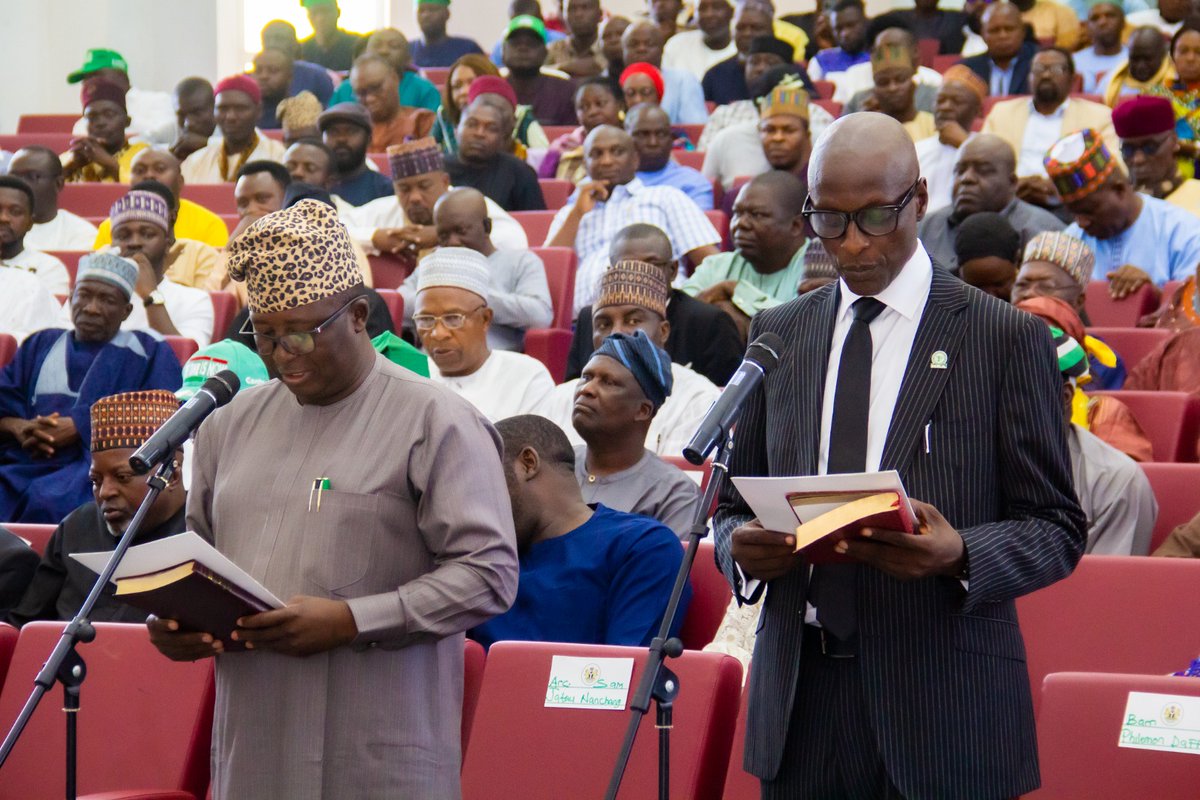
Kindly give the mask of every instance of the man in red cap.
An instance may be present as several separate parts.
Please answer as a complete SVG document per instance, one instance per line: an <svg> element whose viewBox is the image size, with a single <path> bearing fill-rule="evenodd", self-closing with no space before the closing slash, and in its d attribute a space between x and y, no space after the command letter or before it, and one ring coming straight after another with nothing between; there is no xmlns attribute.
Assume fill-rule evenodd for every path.
<svg viewBox="0 0 1200 800"><path fill-rule="evenodd" d="M1130 173L1130 178L1138 191L1161 199L1200 216L1200 180L1186 178L1181 174L1176 156L1178 140L1175 130L1175 118L1171 102L1163 97L1139 95L1119 103L1113 110L1113 125L1120 140L1122 157Z"/></svg>
<svg viewBox="0 0 1200 800"><path fill-rule="evenodd" d="M187 183L233 183L241 167L249 161L266 160L281 162L286 149L283 143L265 136L256 126L262 112L262 95L258 83L251 77L243 74L225 78L214 87L216 124L222 136L221 140L201 148L187 157L181 166L183 177Z"/></svg>
<svg viewBox="0 0 1200 800"><path fill-rule="evenodd" d="M73 139L69 150L61 156L65 180L69 182L114 182L129 183L131 164L134 154L148 146L144 143L131 144L127 140L126 131L131 123L126 104L126 90L115 83L99 79L85 81L81 90L81 102L87 126L87 135Z"/></svg>

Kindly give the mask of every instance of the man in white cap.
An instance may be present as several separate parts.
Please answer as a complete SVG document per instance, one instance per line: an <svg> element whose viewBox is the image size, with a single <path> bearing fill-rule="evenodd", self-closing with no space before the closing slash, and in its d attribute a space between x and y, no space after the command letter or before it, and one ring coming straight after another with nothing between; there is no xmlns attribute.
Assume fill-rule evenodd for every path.
<svg viewBox="0 0 1200 800"><path fill-rule="evenodd" d="M431 379L448 387L464 397L493 422L512 416L537 412L554 387L554 382L545 366L534 358L521 353L489 349L488 332L495 314L488 304L490 277L488 259L475 250L462 247L442 247L423 259L420 265L413 323L430 359Z"/></svg>

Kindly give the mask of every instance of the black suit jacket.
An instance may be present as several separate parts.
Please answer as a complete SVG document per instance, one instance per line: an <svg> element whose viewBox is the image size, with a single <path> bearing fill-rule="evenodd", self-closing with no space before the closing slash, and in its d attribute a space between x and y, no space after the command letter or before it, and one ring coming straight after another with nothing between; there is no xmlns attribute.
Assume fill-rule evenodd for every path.
<svg viewBox="0 0 1200 800"><path fill-rule="evenodd" d="M1029 83L1029 72L1033 58L1038 51L1037 43L1026 40L1023 44L1014 62L1014 69L1008 93L1009 95L1026 94L1032 93ZM993 63L987 53L983 53L963 59L961 63L969 68L985 81L990 86L990 79Z"/></svg>
<svg viewBox="0 0 1200 800"><path fill-rule="evenodd" d="M859 667L871 724L890 777L906 797L1008 798L1038 786L1037 749L1024 648L1013 599L1067 576L1081 557L1086 540L1085 518L1075 498L1060 399L1061 381L1050 336L1044 323L935 269L930 294L914 341L882 455L881 469L897 469L911 497L934 504L963 537L969 559L969 590L947 576L904 582L869 567L857 572ZM783 476L817 474L823 390L840 289L837 282L756 316L750 336L775 331L789 346L780 364L753 395L737 427L731 475ZM751 674L745 766L752 773L771 780L779 771L797 683L809 570L802 564L767 586ZM730 553L731 531L754 515L732 486L725 486L714 522L718 562L741 597L741 584ZM930 369L931 354L940 350L949 357L948 369ZM783 769L808 769L813 765L788 763Z"/></svg>
<svg viewBox="0 0 1200 800"><path fill-rule="evenodd" d="M34 575L40 560L38 553L18 537L5 528L0 527L0 619L4 618L19 602Z"/></svg>
<svg viewBox="0 0 1200 800"><path fill-rule="evenodd" d="M667 311L667 319L671 328L665 348L673 362L686 366L703 375L718 386L723 386L741 363L744 347L736 326L726 313L715 307L697 300L679 289L672 289ZM592 306L584 306L575 323L566 372L566 380L577 379L593 352Z"/></svg>

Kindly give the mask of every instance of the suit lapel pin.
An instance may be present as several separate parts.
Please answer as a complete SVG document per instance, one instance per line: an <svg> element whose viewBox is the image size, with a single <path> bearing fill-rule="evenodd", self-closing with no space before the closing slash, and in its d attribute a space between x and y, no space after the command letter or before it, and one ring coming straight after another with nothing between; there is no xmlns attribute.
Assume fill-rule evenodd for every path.
<svg viewBox="0 0 1200 800"><path fill-rule="evenodd" d="M930 362L930 369L946 369L948 366L948 356L943 350L937 350L931 355Z"/></svg>

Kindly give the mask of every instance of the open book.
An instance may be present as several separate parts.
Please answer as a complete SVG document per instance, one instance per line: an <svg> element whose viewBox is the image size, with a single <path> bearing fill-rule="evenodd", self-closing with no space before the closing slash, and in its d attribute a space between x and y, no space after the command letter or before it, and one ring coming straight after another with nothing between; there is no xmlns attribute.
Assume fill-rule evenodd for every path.
<svg viewBox="0 0 1200 800"><path fill-rule="evenodd" d="M733 483L767 530L795 531L797 551L803 550L811 564L852 560L835 552L835 545L844 538L857 536L864 526L915 533L915 516L897 471L872 473L852 473L817 476L774 478L733 477Z"/></svg>
<svg viewBox="0 0 1200 800"><path fill-rule="evenodd" d="M284 606L279 599L194 532L186 532L159 540L131 547L114 574L115 594L124 602L152 613L161 618L178 620L181 630L211 633L223 642L227 650L245 649L241 644L229 638L239 617ZM111 555L111 551L71 554L72 558L99 575Z"/></svg>

